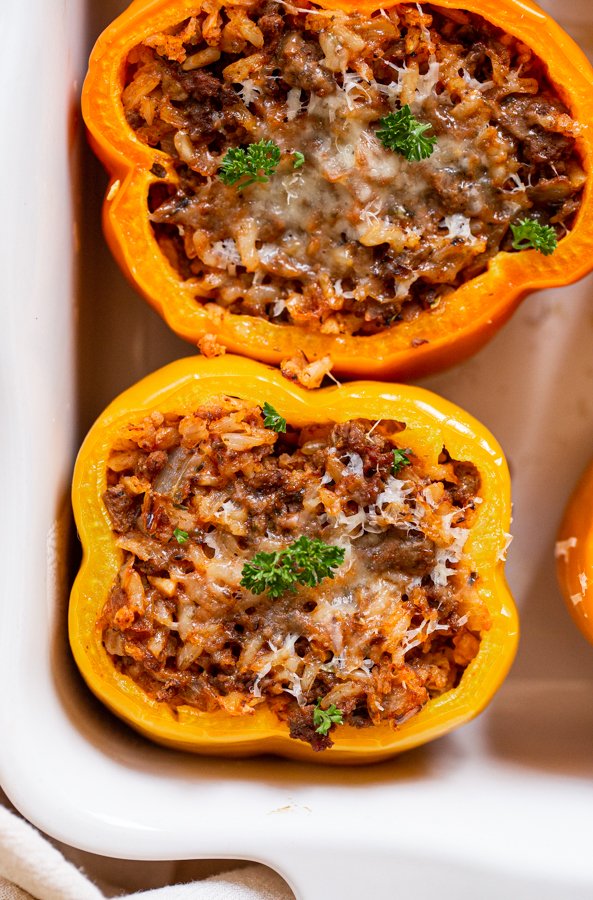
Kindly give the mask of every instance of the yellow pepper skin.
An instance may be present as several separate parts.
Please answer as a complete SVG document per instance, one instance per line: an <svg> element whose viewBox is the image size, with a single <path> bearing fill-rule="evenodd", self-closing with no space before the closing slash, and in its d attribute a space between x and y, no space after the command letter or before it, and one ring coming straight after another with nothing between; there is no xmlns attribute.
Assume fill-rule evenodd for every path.
<svg viewBox="0 0 593 900"><path fill-rule="evenodd" d="M265 752L324 763L361 763L378 761L436 738L474 717L486 706L504 679L515 655L518 633L517 614L504 577L503 559L510 519L510 479L502 450L486 429L461 409L421 388L369 382L357 382L310 392L285 380L277 370L244 358L224 356L209 360L199 356L178 361L150 375L118 397L95 423L81 448L74 473L73 502L76 521L83 548L83 562L72 592L69 615L70 641L77 664L90 688L110 709L144 735L160 743L193 752L242 757ZM345 726L335 729L333 748L317 754L306 743L289 738L288 727L263 705L252 714L234 717L225 712L204 713L185 705L174 712L165 704L150 699L138 685L117 670L104 649L96 622L124 557L116 546L102 495L106 487L106 462L111 445L122 428L155 410L185 414L212 398L223 395L237 396L259 406L266 400L294 425L361 418L398 420L406 423L406 444L419 458L435 463L444 445L455 459L474 461L482 475L481 496L465 551L478 577L476 588L489 609L493 627L483 635L478 654L466 669L458 687L430 701L422 711L395 730L388 725L359 729Z"/></svg>
<svg viewBox="0 0 593 900"><path fill-rule="evenodd" d="M591 464L580 481L567 507L558 535L558 543L556 549L558 581L567 606L575 622L587 639L593 643L593 464Z"/></svg>

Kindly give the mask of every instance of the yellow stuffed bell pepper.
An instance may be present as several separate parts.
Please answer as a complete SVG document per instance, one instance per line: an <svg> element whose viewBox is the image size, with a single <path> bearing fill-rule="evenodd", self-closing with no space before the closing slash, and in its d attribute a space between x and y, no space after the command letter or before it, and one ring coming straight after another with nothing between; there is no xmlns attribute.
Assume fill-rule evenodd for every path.
<svg viewBox="0 0 593 900"><path fill-rule="evenodd" d="M587 639L593 643L593 464L584 474L568 505L560 529L556 546L557 574L560 587L569 610L575 622Z"/></svg>
<svg viewBox="0 0 593 900"><path fill-rule="evenodd" d="M154 373L118 397L93 426L80 451L74 475L73 504L85 556L70 599L69 630L74 657L90 688L111 710L149 738L180 749L219 755L270 753L332 763L373 762L437 738L480 713L501 684L515 655L518 617L502 571L510 519L510 481L502 450L484 427L456 406L420 388L365 382L307 392L260 363L228 356L180 360Z"/></svg>

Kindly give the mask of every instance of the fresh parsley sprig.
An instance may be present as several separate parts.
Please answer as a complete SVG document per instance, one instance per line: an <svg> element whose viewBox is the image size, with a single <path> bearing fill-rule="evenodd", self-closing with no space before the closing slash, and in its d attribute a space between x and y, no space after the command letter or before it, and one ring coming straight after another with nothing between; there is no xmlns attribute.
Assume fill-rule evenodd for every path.
<svg viewBox="0 0 593 900"><path fill-rule="evenodd" d="M322 735L327 736L333 724L343 724L343 713L333 703L326 709L320 708L321 699L318 699L317 703L313 712L313 723L316 727L316 732Z"/></svg>
<svg viewBox="0 0 593 900"><path fill-rule="evenodd" d="M306 536L302 536L282 550L274 552L259 552L243 567L241 585L255 594L268 593L270 597L276 598L289 591L296 591L296 583L312 587L317 585L325 578L334 578L333 570L343 563L345 555L345 549L327 544L319 539L311 539Z"/></svg>
<svg viewBox="0 0 593 900"><path fill-rule="evenodd" d="M437 136L425 134L433 126L421 122L415 118L409 105L404 105L398 110L382 118L379 123L381 127L376 133L385 148L400 153L409 161L420 161L431 156L437 142Z"/></svg>
<svg viewBox="0 0 593 900"><path fill-rule="evenodd" d="M240 190L254 183L265 183L269 181L269 177L274 174L281 158L281 149L273 140L262 140L242 148L236 147L228 149L223 159L219 172L219 178L226 185L237 185Z"/></svg>
<svg viewBox="0 0 593 900"><path fill-rule="evenodd" d="M286 419L283 418L271 404L265 402L262 407L262 411L264 418L263 426L278 433L286 433L287 427Z"/></svg>
<svg viewBox="0 0 593 900"><path fill-rule="evenodd" d="M305 161L305 157L303 153L299 151L293 151L292 155L293 159L293 169L299 169L304 165Z"/></svg>
<svg viewBox="0 0 593 900"><path fill-rule="evenodd" d="M556 250L558 241L555 229L551 226L542 224L532 219L522 219L517 224L511 225L511 229L513 236L513 249L520 251L534 249L544 255L551 255Z"/></svg>
<svg viewBox="0 0 593 900"><path fill-rule="evenodd" d="M396 475L403 467L411 465L411 461L409 457L411 450L402 450L396 447L393 451L393 461L392 474Z"/></svg>

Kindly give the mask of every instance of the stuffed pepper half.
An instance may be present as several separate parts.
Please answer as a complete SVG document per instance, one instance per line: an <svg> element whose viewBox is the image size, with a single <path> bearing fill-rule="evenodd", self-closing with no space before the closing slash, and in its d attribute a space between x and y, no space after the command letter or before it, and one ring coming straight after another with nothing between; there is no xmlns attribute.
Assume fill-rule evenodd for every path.
<svg viewBox="0 0 593 900"><path fill-rule="evenodd" d="M518 620L502 573L509 528L509 479L502 451L484 428L455 406L421 389L363 382L309 393L286 382L278 372L251 361L228 358L181 360L150 376L117 399L94 426L79 453L72 496L85 557L71 597L70 634L76 660L91 689L119 715L152 739L188 750L227 754L268 752L335 763L378 759L433 739L474 716L488 702L506 674L515 652Z"/></svg>
<svg viewBox="0 0 593 900"><path fill-rule="evenodd" d="M153 0L134 3L101 37L93 53L83 98L83 112L96 149L114 175L105 206L106 232L115 253L132 280L181 337L276 363L302 349L311 361L329 353L336 373L408 377L461 360L487 340L531 289L572 282L593 266L593 220L589 175L593 153L593 75L585 57L557 25L529 0L442 0L429 4L406 2L377 9L367 3L292 4L278 0Z"/></svg>

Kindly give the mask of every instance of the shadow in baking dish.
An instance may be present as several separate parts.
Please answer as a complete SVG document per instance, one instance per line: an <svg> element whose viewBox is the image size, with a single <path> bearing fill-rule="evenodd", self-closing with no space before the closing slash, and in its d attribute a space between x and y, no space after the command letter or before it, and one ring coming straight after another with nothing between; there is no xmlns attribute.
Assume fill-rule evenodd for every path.
<svg viewBox="0 0 593 900"><path fill-rule="evenodd" d="M510 688L502 690L497 702L496 714L488 719L488 739L491 752L506 763L519 767L543 770L550 774L578 779L593 779L593 711L591 701L592 682L583 680L541 681L517 679Z"/></svg>
<svg viewBox="0 0 593 900"><path fill-rule="evenodd" d="M191 355L193 347L173 334L160 318L124 279L114 261L103 237L100 226L103 199L107 184L107 177L101 165L83 139L80 162L81 182L85 187L84 202L79 207L79 224L82 255L79 273L79 290L77 348L78 386L78 426L80 442L96 417L119 393L152 371L176 359Z"/></svg>
<svg viewBox="0 0 593 900"><path fill-rule="evenodd" d="M555 587L554 544L550 543L543 547L535 575L524 600L522 614L523 643L515 665L513 681L504 687L497 699L496 714L488 718L487 727L491 753L508 764L543 770L553 775L593 779L593 705L591 701L593 690L593 647L583 638L569 616L559 592ZM593 434L588 446L593 447Z"/></svg>

